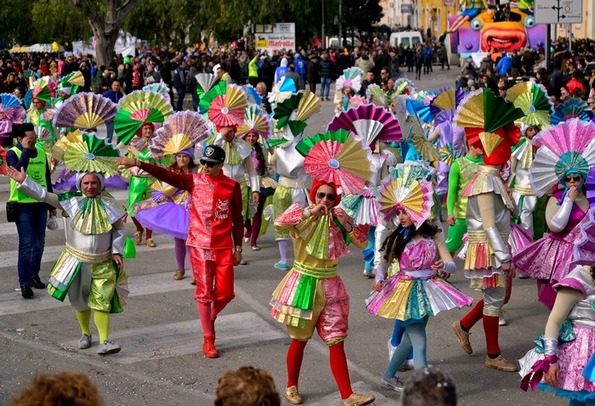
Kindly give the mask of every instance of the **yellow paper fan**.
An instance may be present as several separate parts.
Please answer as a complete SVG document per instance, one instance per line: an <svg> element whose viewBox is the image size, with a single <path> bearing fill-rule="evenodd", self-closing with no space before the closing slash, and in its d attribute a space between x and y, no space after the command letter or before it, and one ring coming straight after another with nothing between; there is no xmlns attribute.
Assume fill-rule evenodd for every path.
<svg viewBox="0 0 595 406"><path fill-rule="evenodd" d="M298 105L296 116L294 120L299 121L306 121L310 117L315 114L319 112L321 107L321 101L319 97L313 93L308 90L303 91L303 93Z"/></svg>
<svg viewBox="0 0 595 406"><path fill-rule="evenodd" d="M454 109L456 106L456 102L455 93L454 89L450 88L440 94L432 100L431 104L434 106L443 110Z"/></svg>
<svg viewBox="0 0 595 406"><path fill-rule="evenodd" d="M483 92L481 89L468 94L465 99L465 103L462 102L457 111L455 118L455 124L457 127L468 128L484 128L484 115Z"/></svg>
<svg viewBox="0 0 595 406"><path fill-rule="evenodd" d="M69 83L76 86L84 86L85 82L85 80L83 75L81 71L76 71L68 80Z"/></svg>
<svg viewBox="0 0 595 406"><path fill-rule="evenodd" d="M163 147L163 154L165 155L174 154L187 148L192 146L193 144L192 140L184 133L178 133L173 135Z"/></svg>
<svg viewBox="0 0 595 406"><path fill-rule="evenodd" d="M227 86L227 90L225 94L225 104L229 109L244 108L248 106L246 95L245 91L241 87L232 84Z"/></svg>
<svg viewBox="0 0 595 406"><path fill-rule="evenodd" d="M494 133L486 132L481 132L479 135L480 140L483 147L489 157L493 152L503 140L503 138Z"/></svg>
<svg viewBox="0 0 595 406"><path fill-rule="evenodd" d="M64 157L64 153L66 150L69 144L74 143L83 143L82 132L78 129L72 132L71 132L57 140L52 149L52 157L59 161L63 161Z"/></svg>

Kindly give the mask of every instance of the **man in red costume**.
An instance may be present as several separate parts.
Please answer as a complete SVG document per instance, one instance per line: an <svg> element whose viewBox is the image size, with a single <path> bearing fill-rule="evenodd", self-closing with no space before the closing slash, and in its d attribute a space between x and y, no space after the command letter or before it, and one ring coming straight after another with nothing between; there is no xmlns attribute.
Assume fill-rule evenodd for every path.
<svg viewBox="0 0 595 406"><path fill-rule="evenodd" d="M138 166L155 177L177 188L189 191L191 195L189 210L189 229L186 244L189 248L191 265L196 283L195 297L203 331L203 353L205 357L216 359L219 355L214 343L215 339L215 318L234 297L234 267L242 261L242 244L243 230L242 199L240 187L236 181L225 176L222 171L225 159L225 152L220 146L208 145L200 161L203 173L189 174L176 174L167 169L131 158L120 157L115 163L127 167Z"/></svg>

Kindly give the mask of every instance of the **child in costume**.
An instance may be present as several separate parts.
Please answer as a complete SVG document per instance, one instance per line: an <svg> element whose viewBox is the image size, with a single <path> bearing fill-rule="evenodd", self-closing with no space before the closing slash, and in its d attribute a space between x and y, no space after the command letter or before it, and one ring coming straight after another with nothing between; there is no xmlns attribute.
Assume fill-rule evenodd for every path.
<svg viewBox="0 0 595 406"><path fill-rule="evenodd" d="M188 229L188 201L190 196L187 191L175 188L166 184L159 183L160 187L155 187L159 182L154 182L153 187L152 197L135 205L135 218L143 225L163 234L172 235L174 239L174 252L177 265L177 269L173 276L174 281L183 279L185 274L186 246L186 241ZM169 167L173 173L196 173L197 166L194 162L194 147L189 147L175 154L175 160Z"/></svg>
<svg viewBox="0 0 595 406"><path fill-rule="evenodd" d="M403 382L394 375L413 350L413 361L416 369L427 367L425 327L430 316L435 316L438 312L456 307L470 306L474 299L459 291L436 274L446 277L457 269L437 227L432 226L428 221L433 203L433 189L429 181L422 178L418 179L415 173L418 165L399 165L396 170L398 174L385 180L380 191L380 203L386 218L398 217L399 225L382 244L381 252L384 252L381 262L376 269L375 281L372 286L375 291L367 301L367 308L371 314L396 320L404 331L403 337L392 356L386 369L381 378L381 383L396 391L403 391ZM397 273L385 281L387 269L394 264L400 268Z"/></svg>

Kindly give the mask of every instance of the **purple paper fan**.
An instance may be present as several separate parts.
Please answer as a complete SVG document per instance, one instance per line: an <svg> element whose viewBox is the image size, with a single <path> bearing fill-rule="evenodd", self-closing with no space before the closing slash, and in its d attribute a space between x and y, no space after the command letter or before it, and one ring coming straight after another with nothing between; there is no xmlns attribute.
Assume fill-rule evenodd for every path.
<svg viewBox="0 0 595 406"><path fill-rule="evenodd" d="M344 129L355 133L361 136L368 145L377 140L384 141L398 141L402 138L402 134L400 126L397 120L390 112L383 108L370 104L365 104L342 112L331 121L326 129L329 131L336 131L340 129ZM366 133L361 132L375 130L374 134Z"/></svg>

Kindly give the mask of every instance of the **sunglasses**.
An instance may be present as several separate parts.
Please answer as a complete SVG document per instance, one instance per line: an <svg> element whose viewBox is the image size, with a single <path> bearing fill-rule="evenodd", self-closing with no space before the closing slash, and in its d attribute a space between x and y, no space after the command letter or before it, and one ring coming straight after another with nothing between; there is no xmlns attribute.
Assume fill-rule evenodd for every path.
<svg viewBox="0 0 595 406"><path fill-rule="evenodd" d="M581 181L582 177L578 175L574 176L569 176L565 177L565 181L568 182L572 181L579 182Z"/></svg>
<svg viewBox="0 0 595 406"><path fill-rule="evenodd" d="M213 168L215 166L219 164L219 163L214 162L206 161L202 159L201 158L200 163L201 165L206 166L209 168Z"/></svg>
<svg viewBox="0 0 595 406"><path fill-rule="evenodd" d="M336 197L334 194L330 193L326 193L318 192L316 195L317 198L321 200L325 198L326 197L328 201L332 202L335 201Z"/></svg>

